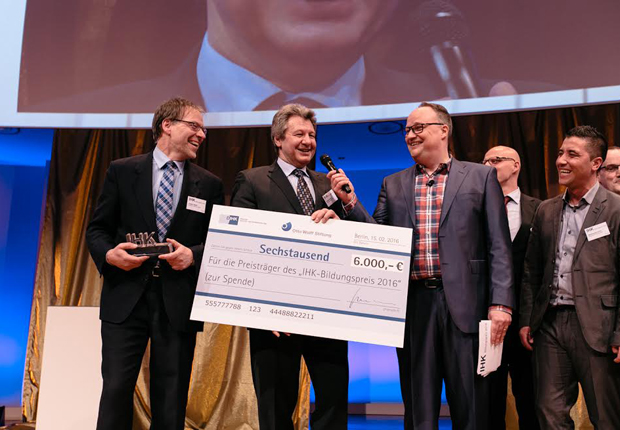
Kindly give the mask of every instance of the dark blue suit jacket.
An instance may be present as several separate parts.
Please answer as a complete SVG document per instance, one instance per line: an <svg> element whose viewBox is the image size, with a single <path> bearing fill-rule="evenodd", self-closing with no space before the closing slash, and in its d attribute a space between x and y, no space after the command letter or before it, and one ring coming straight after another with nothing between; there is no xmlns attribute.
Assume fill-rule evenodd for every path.
<svg viewBox="0 0 620 430"><path fill-rule="evenodd" d="M488 306L494 304L515 307L511 243L502 190L498 182L495 169L483 165L452 160L444 194L439 233L439 250L442 276L447 303L452 319L460 330L466 333L477 333L479 321L487 318ZM419 235L415 223L415 201L414 197L415 171L414 166L384 178L375 211L372 218L360 203L348 215L348 219L410 228L414 230L414 242Z"/></svg>

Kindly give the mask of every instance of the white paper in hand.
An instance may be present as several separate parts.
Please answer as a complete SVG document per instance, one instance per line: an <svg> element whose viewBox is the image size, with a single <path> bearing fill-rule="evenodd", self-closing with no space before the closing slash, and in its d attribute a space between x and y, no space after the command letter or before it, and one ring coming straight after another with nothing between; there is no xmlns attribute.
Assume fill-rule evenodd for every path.
<svg viewBox="0 0 620 430"><path fill-rule="evenodd" d="M491 345L491 321L487 320L484 320L479 322L479 349L477 373L482 376L485 377L499 367L501 363L503 348L503 342L498 345Z"/></svg>

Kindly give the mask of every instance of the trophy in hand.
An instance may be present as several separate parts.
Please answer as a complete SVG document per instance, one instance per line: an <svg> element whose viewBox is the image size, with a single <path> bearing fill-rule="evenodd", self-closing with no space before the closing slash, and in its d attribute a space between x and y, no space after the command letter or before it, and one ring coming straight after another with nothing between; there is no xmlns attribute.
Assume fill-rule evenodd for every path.
<svg viewBox="0 0 620 430"><path fill-rule="evenodd" d="M170 253L174 251L172 244L168 243L157 243L154 238L155 232L148 233L144 232L142 233L126 233L126 241L138 245L138 247L133 249L128 249L126 250L129 254L137 256L144 256L155 257L161 254Z"/></svg>

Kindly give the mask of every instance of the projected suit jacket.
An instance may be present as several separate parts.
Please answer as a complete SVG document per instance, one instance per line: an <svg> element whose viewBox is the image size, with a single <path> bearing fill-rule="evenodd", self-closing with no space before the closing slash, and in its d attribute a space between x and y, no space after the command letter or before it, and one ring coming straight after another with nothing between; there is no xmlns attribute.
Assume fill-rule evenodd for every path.
<svg viewBox="0 0 620 430"><path fill-rule="evenodd" d="M196 74L200 45L196 45L184 62L177 67L173 72L154 78L129 82L39 103L26 103L20 98L18 110L24 112L64 112L87 113L152 113L158 105L169 98L178 96L199 102L202 98ZM366 63L366 73L362 91L362 105L373 105L416 102L437 99L445 96L446 92L433 69L417 71L406 71L394 70L377 63ZM557 86L545 83L516 81L510 81L519 92L530 92L549 91L561 89ZM486 95L497 80L482 79L480 83L482 93ZM234 93L236 89L232 83L223 82L220 84Z"/></svg>

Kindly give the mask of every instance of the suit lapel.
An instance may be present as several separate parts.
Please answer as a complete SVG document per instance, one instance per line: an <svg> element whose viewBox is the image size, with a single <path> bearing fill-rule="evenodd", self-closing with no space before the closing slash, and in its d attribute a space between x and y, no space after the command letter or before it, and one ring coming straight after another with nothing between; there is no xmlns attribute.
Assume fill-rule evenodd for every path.
<svg viewBox="0 0 620 430"><path fill-rule="evenodd" d="M148 228L148 232L156 232L155 213L154 209L152 177L153 177L153 156L151 151L143 161L136 166L135 170L136 178L134 184L134 193L139 204L139 207L142 208L141 213Z"/></svg>
<svg viewBox="0 0 620 430"><path fill-rule="evenodd" d="M520 211L521 215L521 225L514 240L513 239L513 244L519 244L523 240L523 236L527 235L528 232L531 227L532 220L535 210L535 200L521 193ZM527 246L527 243L523 244Z"/></svg>
<svg viewBox="0 0 620 430"><path fill-rule="evenodd" d="M415 190L415 175L416 167L412 165L401 177L401 181L402 193L411 221L412 227L416 230L416 225Z"/></svg>
<svg viewBox="0 0 620 430"><path fill-rule="evenodd" d="M466 165L453 158L451 164L444 193L440 223L440 227L443 224L453 202L455 197L469 172Z"/></svg>
<svg viewBox="0 0 620 430"><path fill-rule="evenodd" d="M314 188L315 194L315 210L322 209L323 207L327 207L322 197L325 194L330 191L331 187L329 182L322 180L320 175L318 173L307 168L306 170L312 182Z"/></svg>
<svg viewBox="0 0 620 430"><path fill-rule="evenodd" d="M592 204L586 215L584 222L578 237L574 254L573 262L576 260L586 240L585 229L595 225L601 213L604 209L606 200L607 200L603 186L600 186L592 202Z"/></svg>
<svg viewBox="0 0 620 430"><path fill-rule="evenodd" d="M189 160L186 160L184 166L184 174L180 197L174 214L169 227L167 236L171 237L171 232L174 232L175 227L178 225L184 225L185 218L187 217L188 211L184 209L187 205L187 200L189 195L196 196L198 192L198 178L193 173L194 171Z"/></svg>
<svg viewBox="0 0 620 430"><path fill-rule="evenodd" d="M561 226L563 203L563 199L561 194L560 196L556 197L553 203L552 212L553 225L552 238L551 242L553 245L554 257L559 245L558 241L561 233L560 230Z"/></svg>
<svg viewBox="0 0 620 430"><path fill-rule="evenodd" d="M303 215L304 213L300 203L294 190L291 184L280 167L278 166L277 161L273 163L269 172L269 177L282 192L285 197L289 202L294 209L295 213Z"/></svg>

